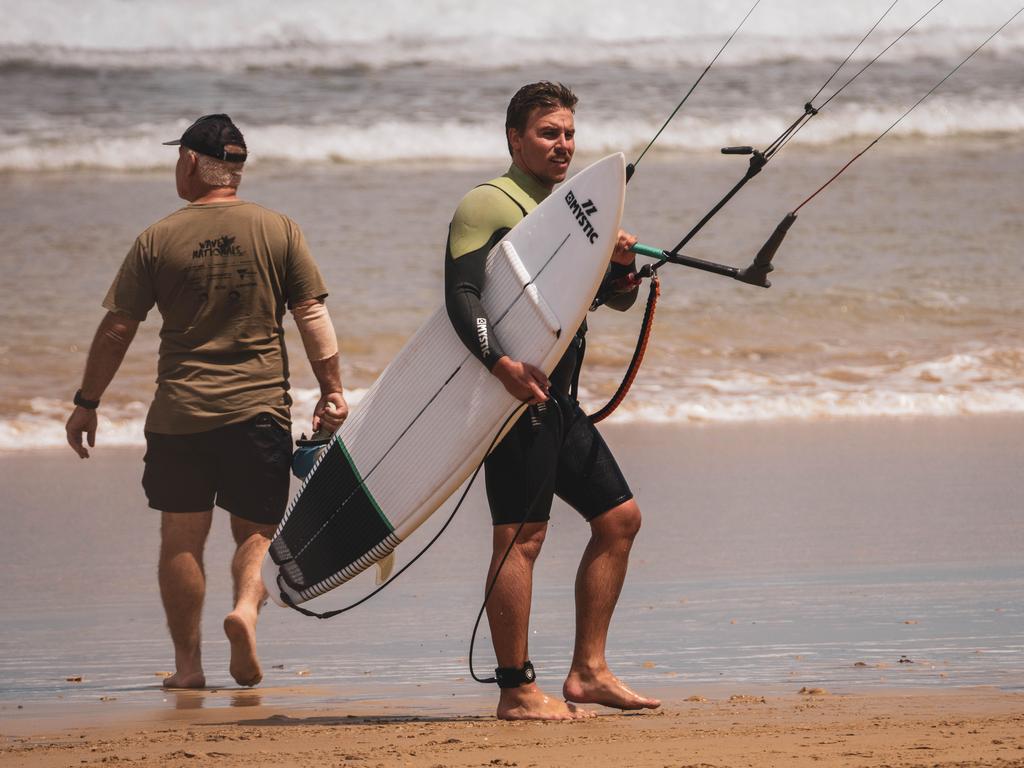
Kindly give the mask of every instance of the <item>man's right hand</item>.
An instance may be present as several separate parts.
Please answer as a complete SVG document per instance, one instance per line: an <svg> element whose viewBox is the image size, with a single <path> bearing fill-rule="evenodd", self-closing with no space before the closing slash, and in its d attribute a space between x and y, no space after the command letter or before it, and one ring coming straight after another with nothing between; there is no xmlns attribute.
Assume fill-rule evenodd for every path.
<svg viewBox="0 0 1024 768"><path fill-rule="evenodd" d="M506 355L500 358L490 371L499 379L507 391L518 400L531 404L541 403L547 400L550 383L546 375L539 369L528 363L513 360Z"/></svg>
<svg viewBox="0 0 1024 768"><path fill-rule="evenodd" d="M314 434L323 429L332 434L338 430L349 414L349 408L341 392L332 392L322 396L315 407L312 422L312 429Z"/></svg>
<svg viewBox="0 0 1024 768"><path fill-rule="evenodd" d="M88 445L94 448L97 425L97 417L96 410L76 406L72 412L66 424L66 430L67 440L72 449L83 459L89 458L89 452L83 444L82 439L83 432L87 437Z"/></svg>

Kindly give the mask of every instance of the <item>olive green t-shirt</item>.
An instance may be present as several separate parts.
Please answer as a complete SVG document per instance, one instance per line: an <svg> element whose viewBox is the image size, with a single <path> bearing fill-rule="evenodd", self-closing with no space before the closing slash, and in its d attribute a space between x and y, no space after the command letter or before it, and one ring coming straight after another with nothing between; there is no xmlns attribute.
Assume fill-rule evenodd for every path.
<svg viewBox="0 0 1024 768"><path fill-rule="evenodd" d="M107 309L143 321L155 303L162 319L156 392L146 420L146 431L167 434L186 434L206 431L267 412L284 426L290 425L288 367L282 322L285 309L305 300L327 296L325 285L298 226L290 218L252 203L239 200L186 206L148 228L135 240L102 304Z"/></svg>

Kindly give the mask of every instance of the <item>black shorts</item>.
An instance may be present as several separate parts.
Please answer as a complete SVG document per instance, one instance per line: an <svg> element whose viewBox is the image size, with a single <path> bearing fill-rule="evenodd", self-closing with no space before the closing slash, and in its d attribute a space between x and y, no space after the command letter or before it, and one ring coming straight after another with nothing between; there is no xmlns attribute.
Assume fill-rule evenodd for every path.
<svg viewBox="0 0 1024 768"><path fill-rule="evenodd" d="M282 518L288 501L292 447L291 433L267 414L262 414L252 419L199 433L175 435L146 432L147 448L144 458L145 466L142 483L151 508L168 512L194 512L212 509L214 504L241 518L257 524L276 525Z"/></svg>
<svg viewBox="0 0 1024 768"><path fill-rule="evenodd" d="M554 393L548 402L528 409L488 457L485 466L487 496L494 525L519 524L525 519L529 522L544 522L549 519L552 500L556 494L589 521L603 513L631 499L633 495L609 448L593 424L575 401Z"/></svg>

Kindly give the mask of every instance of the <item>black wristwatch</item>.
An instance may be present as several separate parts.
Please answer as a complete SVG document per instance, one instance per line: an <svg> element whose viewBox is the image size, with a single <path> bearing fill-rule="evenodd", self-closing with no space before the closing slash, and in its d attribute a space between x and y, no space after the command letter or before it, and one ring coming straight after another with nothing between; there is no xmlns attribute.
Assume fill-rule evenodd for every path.
<svg viewBox="0 0 1024 768"><path fill-rule="evenodd" d="M98 408L100 404L100 400L88 400L83 397L81 389L76 391L72 402L77 406L90 410L94 410Z"/></svg>

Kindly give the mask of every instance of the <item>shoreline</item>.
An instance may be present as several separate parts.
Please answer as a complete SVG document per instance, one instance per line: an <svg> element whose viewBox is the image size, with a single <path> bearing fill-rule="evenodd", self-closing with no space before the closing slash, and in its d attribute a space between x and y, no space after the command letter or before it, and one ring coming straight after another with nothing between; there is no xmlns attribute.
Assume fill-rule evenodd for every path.
<svg viewBox="0 0 1024 768"><path fill-rule="evenodd" d="M678 432L697 434L720 431L724 434L746 431L794 430L805 433L812 431L849 428L861 433L877 425L894 426L898 429L911 429L916 426L933 431L943 426L950 426L956 431L975 424L983 428L993 428L1002 431L1007 423L1015 423L1024 434L1024 411L1015 410L975 412L872 414L814 416L781 416L758 419L725 419L707 418L651 419L630 414L627 409L625 418L614 416L599 425L604 435L627 434L633 431L645 431L655 434ZM144 415L138 421L137 438L126 437L124 425L118 425L113 429L114 442L104 443L103 422L97 436L98 451L105 452L142 453L146 447L142 431ZM21 457L37 456L62 460L69 449L66 442L39 445L26 449L0 445L0 462ZM310 407L305 409L306 401L291 407L294 437L308 430L308 412L316 400L312 395L307 399ZM607 401L605 397L591 397L580 401L584 411L596 410ZM357 388L359 396L350 403L356 408L367 388ZM137 403L145 411L148 403ZM298 388L293 385L291 394Z"/></svg>
<svg viewBox="0 0 1024 768"><path fill-rule="evenodd" d="M779 766L840 765L1017 766L1024 763L1024 695L981 688L934 694L898 691L840 696L826 692L772 696L746 693L668 701L659 712L603 714L593 720L564 723L508 723L495 720L484 710L457 713L399 701L386 706L355 702L314 708L250 705L243 709L143 709L103 722L23 727L14 732L5 724L0 749L5 765L38 767L109 763L131 766L158 764L172 766L214 763L228 768L256 765L303 766L402 766L425 768L484 765L574 767L583 759L595 765L664 766Z"/></svg>
<svg viewBox="0 0 1024 768"><path fill-rule="evenodd" d="M493 720L494 690L468 681L466 645L487 560L487 520L481 486L474 488L451 530L409 578L343 620L319 623L267 608L259 626L265 686L244 690L227 684L226 642L218 627L229 602L227 520L216 515L207 557L210 570L203 653L211 690L163 692L154 673L172 662L154 577L158 517L146 506L140 485L142 448L99 448L84 462L65 449L0 455L9 519L0 554L7 586L0 606L10 624L0 641L0 734L5 765L60 766L118 758L118 764L194 765L198 755L228 767L263 762L302 766L355 765L573 765L581 759L641 766L857 764L1018 765L1024 754L1024 678L1019 516L1021 415L693 425L610 424L601 428L639 499L645 519L609 640L609 662L626 683L666 701L664 714L603 716L594 723L507 725ZM571 644L572 577L587 530L570 510L556 507L538 571L530 651L547 692L557 692ZM487 631L478 636L477 668L490 665ZM826 690L826 695L800 695L801 688ZM443 521L441 509L420 532Z"/></svg>

